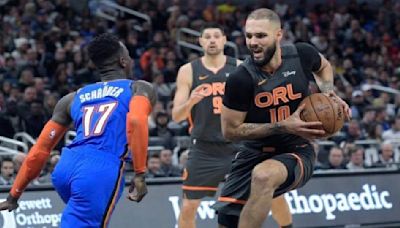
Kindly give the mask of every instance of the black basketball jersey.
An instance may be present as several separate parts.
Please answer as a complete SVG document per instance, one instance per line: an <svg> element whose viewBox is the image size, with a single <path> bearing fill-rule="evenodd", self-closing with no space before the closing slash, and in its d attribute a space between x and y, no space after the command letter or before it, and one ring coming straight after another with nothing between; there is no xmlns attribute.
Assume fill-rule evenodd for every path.
<svg viewBox="0 0 400 228"><path fill-rule="evenodd" d="M227 56L226 62L223 68L222 68L215 74L206 68L202 63L201 58L199 58L191 62L193 77L192 91L198 86L204 84L207 96L193 107L191 111L191 116L189 120L191 127L191 137L197 139L214 142L223 142L227 141L222 137L220 116L222 105L222 98L224 94L225 84L226 80L231 72L237 67L237 59Z"/></svg>
<svg viewBox="0 0 400 228"><path fill-rule="evenodd" d="M251 58L246 59L242 65L251 76L254 88L253 100L251 103L244 122L251 123L272 123L284 120L292 114L297 108L303 99L310 94L309 87L309 78L305 75L312 72L304 72L295 45L281 46L282 54L282 63L278 69L271 75L262 71L253 63ZM306 143L306 140L298 136L290 134L279 134L270 136L260 140L249 140L244 142L244 144L256 148L270 146L279 148L295 144Z"/></svg>

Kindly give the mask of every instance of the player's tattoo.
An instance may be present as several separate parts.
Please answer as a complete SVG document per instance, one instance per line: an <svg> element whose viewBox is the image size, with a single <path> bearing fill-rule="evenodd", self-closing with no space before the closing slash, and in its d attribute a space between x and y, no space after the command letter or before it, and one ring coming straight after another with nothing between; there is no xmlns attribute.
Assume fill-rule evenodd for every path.
<svg viewBox="0 0 400 228"><path fill-rule="evenodd" d="M332 81L323 81L321 82L320 82L318 86L321 92L327 92L332 91L334 90L334 86Z"/></svg>
<svg viewBox="0 0 400 228"><path fill-rule="evenodd" d="M157 96L154 88L153 85L147 82L142 80L139 80L134 83L134 89L133 87L134 93L134 95L142 95L148 97L153 107L157 100Z"/></svg>
<svg viewBox="0 0 400 228"><path fill-rule="evenodd" d="M281 132L281 125L277 123L272 124L266 123L268 124L248 123L244 123L235 131L234 132L234 138L237 138L238 140L245 139L255 139L264 137L275 134Z"/></svg>
<svg viewBox="0 0 400 228"><path fill-rule="evenodd" d="M242 136L246 136L250 134L256 129L262 127L258 124L253 124L249 123L247 124L243 124L242 129L241 127L241 131L240 131Z"/></svg>

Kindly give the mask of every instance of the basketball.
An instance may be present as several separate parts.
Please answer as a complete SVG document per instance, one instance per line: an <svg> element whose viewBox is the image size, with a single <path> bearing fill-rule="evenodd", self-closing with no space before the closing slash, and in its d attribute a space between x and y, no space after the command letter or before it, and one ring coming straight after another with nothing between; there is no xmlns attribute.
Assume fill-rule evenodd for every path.
<svg viewBox="0 0 400 228"><path fill-rule="evenodd" d="M343 108L331 98L321 93L316 93L307 97L302 101L300 105L305 104L305 109L301 112L300 117L303 121L309 122L318 121L322 122L323 126L323 130L327 133L322 137L328 137L333 135L343 127L344 121L344 117L345 119Z"/></svg>

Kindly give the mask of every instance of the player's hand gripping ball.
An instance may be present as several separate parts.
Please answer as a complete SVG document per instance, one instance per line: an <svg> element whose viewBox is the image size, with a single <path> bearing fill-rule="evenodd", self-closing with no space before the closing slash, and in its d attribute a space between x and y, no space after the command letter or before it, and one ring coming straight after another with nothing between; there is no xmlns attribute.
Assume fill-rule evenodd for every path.
<svg viewBox="0 0 400 228"><path fill-rule="evenodd" d="M343 110L342 106L326 95L321 93L316 93L307 97L302 101L300 105L305 104L304 110L301 112L300 117L303 121L309 122L318 121L322 122L322 127L326 134L322 137L325 138L330 137L340 130L343 126L345 118L344 110Z"/></svg>

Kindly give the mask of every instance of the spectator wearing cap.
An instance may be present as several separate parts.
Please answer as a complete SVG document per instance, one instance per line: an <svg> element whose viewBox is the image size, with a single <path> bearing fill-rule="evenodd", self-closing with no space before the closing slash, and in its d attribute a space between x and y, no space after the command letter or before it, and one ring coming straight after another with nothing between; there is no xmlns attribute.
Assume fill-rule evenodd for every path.
<svg viewBox="0 0 400 228"><path fill-rule="evenodd" d="M170 120L170 119L167 113L163 110L157 113L155 117L155 124L156 124L155 128L151 129L150 130L149 135L152 136L156 136L161 137L165 140L163 140L163 145L165 148L172 149L173 147L173 138L174 134L172 130L168 128L168 124Z"/></svg>
<svg viewBox="0 0 400 228"><path fill-rule="evenodd" d="M352 104L350 108L351 108L352 114L352 118L357 119L361 119L364 113L364 108L365 110L366 105L363 94L361 90L356 90L352 92Z"/></svg>
<svg viewBox="0 0 400 228"><path fill-rule="evenodd" d="M365 168L364 159L364 149L361 147L356 147L349 150L349 155L350 159L348 163L346 164L346 168L350 170L360 170Z"/></svg>
<svg viewBox="0 0 400 228"><path fill-rule="evenodd" d="M393 120L391 126L391 128L383 132L382 138L385 140L400 140L400 115L397 115Z"/></svg>

